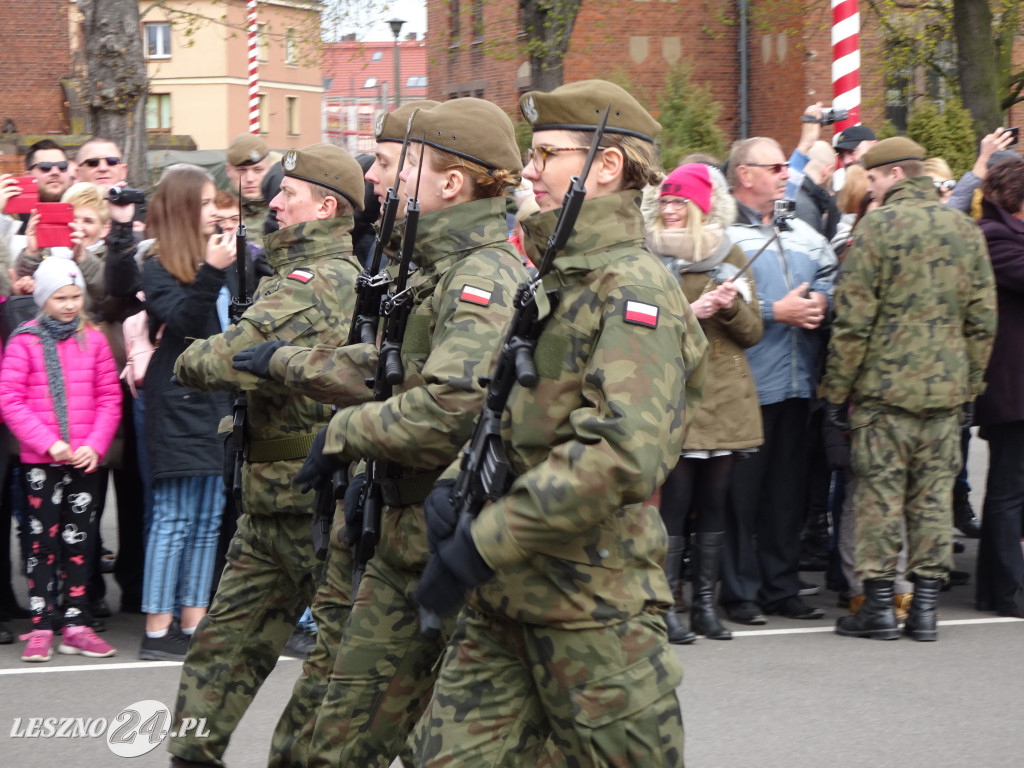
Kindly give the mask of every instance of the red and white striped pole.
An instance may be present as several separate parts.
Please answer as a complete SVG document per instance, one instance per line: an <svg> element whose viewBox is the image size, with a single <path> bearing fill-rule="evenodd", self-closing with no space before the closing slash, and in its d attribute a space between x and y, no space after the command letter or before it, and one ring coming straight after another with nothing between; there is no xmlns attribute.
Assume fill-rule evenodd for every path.
<svg viewBox="0 0 1024 768"><path fill-rule="evenodd" d="M256 135L260 133L258 62L259 37L257 19L257 0L247 0L248 57L249 133Z"/></svg>
<svg viewBox="0 0 1024 768"><path fill-rule="evenodd" d="M848 109L849 115L848 119L835 123L835 133L860 122L860 112L861 96L860 82L859 19L857 0L831 0L833 21L831 31L832 53L833 107Z"/></svg>

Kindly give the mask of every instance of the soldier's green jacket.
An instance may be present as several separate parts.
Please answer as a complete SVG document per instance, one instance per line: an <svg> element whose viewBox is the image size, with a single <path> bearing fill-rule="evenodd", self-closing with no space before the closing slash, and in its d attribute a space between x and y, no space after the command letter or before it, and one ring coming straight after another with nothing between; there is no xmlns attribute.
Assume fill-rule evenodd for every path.
<svg viewBox="0 0 1024 768"><path fill-rule="evenodd" d="M331 352L321 346L309 351L283 349L274 355L273 366L290 386L308 386L326 401L343 406L330 422L325 452L338 455L342 460L385 459L400 465L403 478L447 467L470 436L482 406L484 391L477 379L492 371L513 310L512 302L517 285L529 278L520 258L508 242L502 197L469 202L421 216L413 257L417 269L408 280L415 299L401 348L405 377L387 401L374 402L363 379L374 374L378 352L371 345L357 344ZM386 556L390 547L400 550L400 562L424 565L428 551L419 515L405 516L404 531L389 531L387 515L380 551Z"/></svg>
<svg viewBox="0 0 1024 768"><path fill-rule="evenodd" d="M858 224L843 265L834 298L835 315L822 393L829 402L842 403L850 397L858 404L919 413L952 409L972 400L984 390L983 376L994 340L996 324L995 282L985 242L978 226L965 215L939 202L929 177L905 179L890 187L880 208L867 214Z"/></svg>
<svg viewBox="0 0 1024 768"><path fill-rule="evenodd" d="M264 226L269 210L269 203L261 199L255 200L243 199L242 204L242 215L246 230L247 241L258 246L265 246ZM237 194L237 190L233 191Z"/></svg>
<svg viewBox="0 0 1024 768"><path fill-rule="evenodd" d="M707 341L675 278L642 246L644 231L637 192L628 191L585 200L571 238L544 281L545 289L558 289L559 300L544 328L534 356L540 380L535 388L514 387L502 419L502 437L517 476L505 497L485 506L471 528L475 544L497 575L467 598L480 610L520 622L574 629L613 625L671 600L661 566L668 540L657 509L645 503L676 463L683 443L688 407L699 401L706 361ZM523 223L532 257L536 258L556 224L558 210L529 217Z"/></svg>
<svg viewBox="0 0 1024 768"><path fill-rule="evenodd" d="M300 223L281 229L266 238L268 261L275 274L262 280L254 296L254 303L238 322L222 333L193 343L177 360L175 374L183 385L201 390L240 389L247 391L247 431L251 456L243 471L243 509L251 515L311 513L313 493L301 493L290 481L303 463L313 436L329 420L329 408L276 382L269 382L232 368L232 355L267 340L283 340L305 348L318 342L344 344L355 305L354 282L361 269L351 250L352 217Z"/></svg>

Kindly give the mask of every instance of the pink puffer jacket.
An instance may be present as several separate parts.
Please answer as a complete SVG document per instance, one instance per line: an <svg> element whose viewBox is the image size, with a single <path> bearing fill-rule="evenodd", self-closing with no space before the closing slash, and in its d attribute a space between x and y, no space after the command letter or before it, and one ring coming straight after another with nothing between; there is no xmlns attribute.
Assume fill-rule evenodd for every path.
<svg viewBox="0 0 1024 768"><path fill-rule="evenodd" d="M100 331L87 326L84 345L80 346L78 334L57 344L67 394L69 438L72 451L84 445L93 448L102 459L109 448L120 421L122 393L118 375L108 343ZM0 368L0 413L21 446L21 462L31 464L52 462L47 449L61 438L56 413L51 399L45 366L41 338L29 333L21 333L9 339Z"/></svg>

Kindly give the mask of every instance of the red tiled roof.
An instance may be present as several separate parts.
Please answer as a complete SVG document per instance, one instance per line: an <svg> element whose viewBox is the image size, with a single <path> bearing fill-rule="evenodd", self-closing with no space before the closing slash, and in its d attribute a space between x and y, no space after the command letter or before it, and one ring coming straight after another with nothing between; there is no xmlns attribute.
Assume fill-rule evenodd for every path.
<svg viewBox="0 0 1024 768"><path fill-rule="evenodd" d="M332 78L332 85L325 95L333 97L373 98L379 91L379 83L386 81L391 91L394 69L393 54L394 42L364 42L344 41L327 44L324 49L322 73L324 78ZM401 92L403 99L426 99L427 49L423 40L404 40L399 42L399 53ZM409 77L423 77L422 87L408 87ZM364 88L369 78L376 78L374 87ZM381 53L377 61L372 60L377 52Z"/></svg>

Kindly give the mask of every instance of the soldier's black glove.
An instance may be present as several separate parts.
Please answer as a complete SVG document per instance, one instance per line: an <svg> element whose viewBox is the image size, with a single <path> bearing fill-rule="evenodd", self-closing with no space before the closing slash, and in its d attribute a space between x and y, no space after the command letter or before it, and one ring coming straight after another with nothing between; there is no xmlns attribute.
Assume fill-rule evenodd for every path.
<svg viewBox="0 0 1024 768"><path fill-rule="evenodd" d="M366 474L359 474L351 481L346 490L343 505L345 521L345 526L343 532L343 539L351 548L361 537L363 522L363 505L360 498L366 482Z"/></svg>
<svg viewBox="0 0 1024 768"><path fill-rule="evenodd" d="M960 412L960 425L962 429L968 428L973 424L975 411L975 402L966 402L961 405Z"/></svg>
<svg viewBox="0 0 1024 768"><path fill-rule="evenodd" d="M451 495L455 485L455 479L447 479L436 484L429 494L424 503L424 509L429 549L432 553L436 552L438 543L452 537L458 521L455 508L451 501Z"/></svg>
<svg viewBox="0 0 1024 768"><path fill-rule="evenodd" d="M292 483L300 486L301 491L305 493L330 480L333 472L345 465L336 455L324 453L327 434L327 427L323 427L315 436L309 452L302 466L293 478Z"/></svg>
<svg viewBox="0 0 1024 768"><path fill-rule="evenodd" d="M838 429L845 432L850 430L849 411L848 405L845 403L838 404L827 402L825 407L826 411L826 418L829 424Z"/></svg>
<svg viewBox="0 0 1024 768"><path fill-rule="evenodd" d="M460 520L452 536L438 543L436 552L429 561L420 580L415 599L418 604L440 615L445 615L462 603L466 592L491 579L495 573L484 560L477 549L470 532L472 519L467 516Z"/></svg>
<svg viewBox="0 0 1024 768"><path fill-rule="evenodd" d="M261 378L268 379L272 378L270 372L270 363L274 353L283 346L288 346L289 342L281 340L272 340L250 347L234 355L232 359L232 366L235 370L249 372Z"/></svg>

